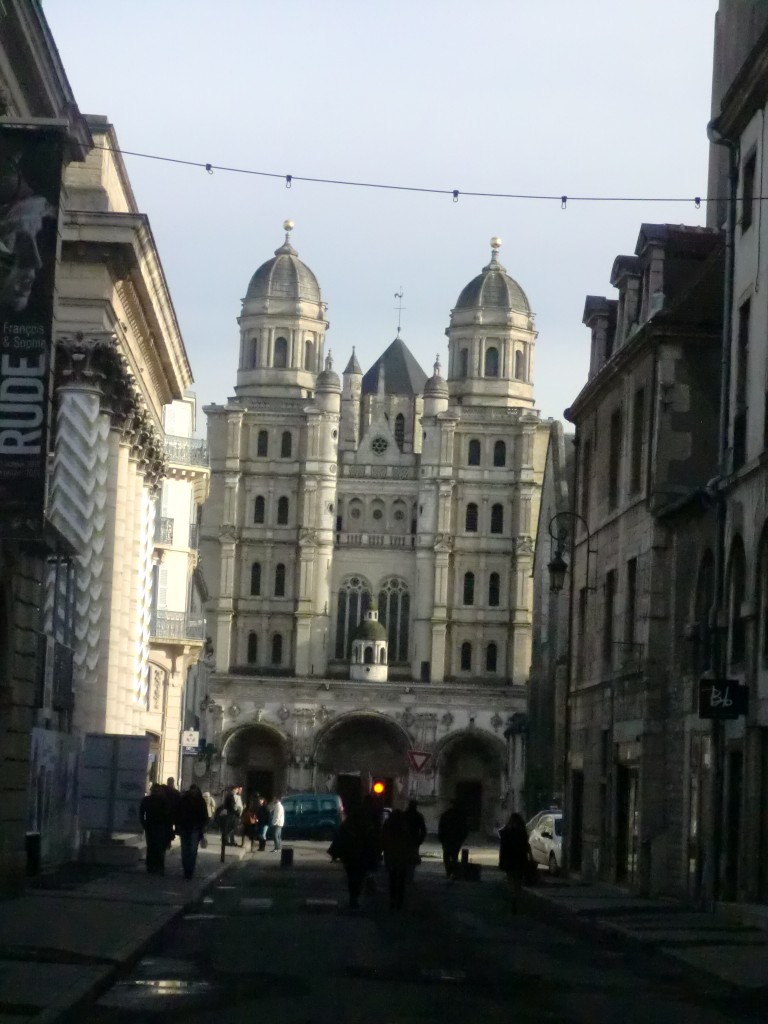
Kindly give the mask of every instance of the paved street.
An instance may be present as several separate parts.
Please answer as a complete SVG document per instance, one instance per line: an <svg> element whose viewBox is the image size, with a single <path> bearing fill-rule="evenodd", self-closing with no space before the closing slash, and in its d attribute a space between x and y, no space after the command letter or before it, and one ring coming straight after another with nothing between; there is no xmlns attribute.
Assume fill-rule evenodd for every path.
<svg viewBox="0 0 768 1024"><path fill-rule="evenodd" d="M125 1024L177 1017L187 1024L208 1021L225 1024L263 1019L294 1024L416 1022L520 1021L595 1022L720 1024L764 1020L764 1013L754 994L738 993L710 975L699 976L661 954L590 934L582 927L560 920L544 901L529 895L520 916L510 914L508 886L495 870L486 866L481 882L446 883L438 859L426 857L402 913L389 912L382 876L376 894L367 898L360 912L347 911L342 868L329 862L321 844L297 843L294 867L280 869L277 855L267 852L234 864L198 903L168 927L137 964L76 1019L83 1024Z"/></svg>

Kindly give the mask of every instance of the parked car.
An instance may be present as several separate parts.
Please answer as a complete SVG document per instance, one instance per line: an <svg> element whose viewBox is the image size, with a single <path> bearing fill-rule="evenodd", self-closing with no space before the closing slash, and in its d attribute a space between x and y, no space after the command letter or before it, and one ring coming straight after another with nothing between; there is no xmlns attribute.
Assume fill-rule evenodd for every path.
<svg viewBox="0 0 768 1024"><path fill-rule="evenodd" d="M343 805L340 797L336 794L293 793L283 797L282 802L285 812L284 839L299 838L325 840L331 840L342 821Z"/></svg>
<svg viewBox="0 0 768 1024"><path fill-rule="evenodd" d="M541 811L531 819L527 826L529 838L529 844L534 861L538 864L546 866L552 874L557 874L562 866L562 828L563 818L562 811L557 810Z"/></svg>

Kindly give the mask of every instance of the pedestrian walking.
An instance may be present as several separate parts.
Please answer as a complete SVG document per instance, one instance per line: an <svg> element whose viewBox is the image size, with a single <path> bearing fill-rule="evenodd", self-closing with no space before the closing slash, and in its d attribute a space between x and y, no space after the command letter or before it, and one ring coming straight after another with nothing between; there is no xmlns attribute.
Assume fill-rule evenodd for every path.
<svg viewBox="0 0 768 1024"><path fill-rule="evenodd" d="M328 851L333 861L341 860L346 874L350 909L357 909L365 878L377 856L377 851L372 839L372 831L370 825L370 815L362 808L355 808L348 813L339 827Z"/></svg>
<svg viewBox="0 0 768 1024"><path fill-rule="evenodd" d="M425 819L418 809L418 804L415 799L411 799L404 813L411 843L412 853L409 871L409 881L413 880L415 872L415 867L421 864L420 847L426 838L427 832Z"/></svg>
<svg viewBox="0 0 768 1024"><path fill-rule="evenodd" d="M172 829L172 818L164 786L153 782L149 794L142 799L139 809L140 822L144 830L146 841L146 866L149 873L165 874L165 855L169 844L168 837Z"/></svg>
<svg viewBox="0 0 768 1024"><path fill-rule="evenodd" d="M180 839L183 874L186 879L191 879L194 874L199 846L206 826L209 820L209 816L206 803L200 790L196 784L192 784L186 792L182 794L176 804L174 826Z"/></svg>
<svg viewBox="0 0 768 1024"><path fill-rule="evenodd" d="M499 862L499 868L505 872L508 880L512 886L512 907L513 913L517 913L523 882L527 872L529 864L532 859L525 822L519 813L512 813L507 823L499 832L500 841Z"/></svg>
<svg viewBox="0 0 768 1024"><path fill-rule="evenodd" d="M460 850L469 832L466 816L456 801L451 801L450 805L439 818L438 827L438 838L442 847L446 876L450 881L456 877Z"/></svg>
<svg viewBox="0 0 768 1024"><path fill-rule="evenodd" d="M285 810L278 795L274 801L271 813L271 823L273 839L273 852L277 852L281 849L282 843L282 831L285 821Z"/></svg>
<svg viewBox="0 0 768 1024"><path fill-rule="evenodd" d="M246 841L250 841L250 852L253 853L256 847L258 820L257 810L258 802L256 797L248 801L248 805L243 811L241 816L242 838L241 847L245 846Z"/></svg>
<svg viewBox="0 0 768 1024"><path fill-rule="evenodd" d="M210 791L207 791L202 794L204 799L210 820L214 818L216 811L216 803Z"/></svg>
<svg viewBox="0 0 768 1024"><path fill-rule="evenodd" d="M242 786L235 786L233 789L233 797L235 809L239 817L242 814L244 809L244 805L242 795L243 790Z"/></svg>
<svg viewBox="0 0 768 1024"><path fill-rule="evenodd" d="M403 908L406 887L413 864L414 848L412 835L406 812L395 809L384 824L382 830L382 841L384 862L389 878L389 893L390 909L399 910Z"/></svg>
<svg viewBox="0 0 768 1024"><path fill-rule="evenodd" d="M223 797L221 805L217 808L214 817L214 821L221 831L222 839L222 846L235 845L235 840L234 836L238 818L235 808L234 797L231 787L224 791Z"/></svg>
<svg viewBox="0 0 768 1024"><path fill-rule="evenodd" d="M259 797L256 811L257 815L257 825L258 847L259 852L263 852L266 847L267 837L271 819L271 815L265 797Z"/></svg>

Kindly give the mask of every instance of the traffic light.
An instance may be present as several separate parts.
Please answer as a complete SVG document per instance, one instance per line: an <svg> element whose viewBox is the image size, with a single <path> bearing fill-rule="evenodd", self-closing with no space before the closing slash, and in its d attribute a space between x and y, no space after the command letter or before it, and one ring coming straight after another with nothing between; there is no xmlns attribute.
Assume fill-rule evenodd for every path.
<svg viewBox="0 0 768 1024"><path fill-rule="evenodd" d="M386 786L384 782L380 780L374 780L372 784L371 790L374 795L379 796L383 796L386 790Z"/></svg>

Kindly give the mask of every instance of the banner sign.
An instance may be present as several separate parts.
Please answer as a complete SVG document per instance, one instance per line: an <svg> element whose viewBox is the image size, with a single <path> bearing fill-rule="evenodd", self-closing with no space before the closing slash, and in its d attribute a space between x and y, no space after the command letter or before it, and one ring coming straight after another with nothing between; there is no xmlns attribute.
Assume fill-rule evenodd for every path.
<svg viewBox="0 0 768 1024"><path fill-rule="evenodd" d="M736 680L726 679L701 679L699 685L699 718L706 719L735 719L748 713L748 689Z"/></svg>
<svg viewBox="0 0 768 1024"><path fill-rule="evenodd" d="M52 357L52 331L58 226L58 209L62 175L64 134L59 130L0 127L0 536L28 535L41 529L44 500Z"/></svg>
<svg viewBox="0 0 768 1024"><path fill-rule="evenodd" d="M199 730L190 730L182 730L182 750L184 754L189 754L196 755L199 753L200 741L200 734Z"/></svg>

